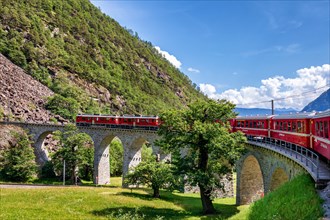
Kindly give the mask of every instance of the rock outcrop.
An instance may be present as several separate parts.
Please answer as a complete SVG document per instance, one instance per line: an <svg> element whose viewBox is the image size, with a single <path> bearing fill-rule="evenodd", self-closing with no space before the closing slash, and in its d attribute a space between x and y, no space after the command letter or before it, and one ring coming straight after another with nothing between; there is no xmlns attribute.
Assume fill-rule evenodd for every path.
<svg viewBox="0 0 330 220"><path fill-rule="evenodd" d="M3 111L4 119L8 119L18 121L41 123L49 122L50 119L55 117L52 113L44 108L47 98L53 95L53 93L50 89L34 79L30 75L26 74L24 70L14 64L4 56L0 53L0 111Z"/></svg>

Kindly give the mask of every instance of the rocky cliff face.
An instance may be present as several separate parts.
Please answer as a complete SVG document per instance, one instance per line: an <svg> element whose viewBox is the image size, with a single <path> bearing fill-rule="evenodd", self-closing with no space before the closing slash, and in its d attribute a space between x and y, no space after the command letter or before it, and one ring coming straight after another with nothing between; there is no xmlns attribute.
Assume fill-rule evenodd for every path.
<svg viewBox="0 0 330 220"><path fill-rule="evenodd" d="M2 107L3 114L5 119L9 118L10 120L31 122L42 123L49 122L50 119L56 117L50 111L45 110L44 106L48 97L53 95L53 92L48 88L39 82L35 80L29 75L24 72L21 68L15 65L0 53L0 111Z"/></svg>

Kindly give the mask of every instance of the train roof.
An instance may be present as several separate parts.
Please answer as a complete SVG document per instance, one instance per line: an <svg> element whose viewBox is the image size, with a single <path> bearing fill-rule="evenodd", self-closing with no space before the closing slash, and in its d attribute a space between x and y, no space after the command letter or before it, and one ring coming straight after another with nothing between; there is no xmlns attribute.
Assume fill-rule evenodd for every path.
<svg viewBox="0 0 330 220"><path fill-rule="evenodd" d="M115 115L107 115L91 114L80 114L78 115L77 114L77 118L79 116L88 117L93 117L110 118L108 117L115 118L129 118L146 119L157 119L160 117L156 116L150 116L134 115L119 115L121 116Z"/></svg>
<svg viewBox="0 0 330 220"><path fill-rule="evenodd" d="M275 119L308 119L313 118L313 117L315 114L315 112L303 112L303 113L287 114L280 115L276 115L272 118Z"/></svg>
<svg viewBox="0 0 330 220"><path fill-rule="evenodd" d="M269 119L273 117L273 115L265 115L261 116L257 115L258 116L238 116L237 115L236 120L264 120Z"/></svg>
<svg viewBox="0 0 330 220"><path fill-rule="evenodd" d="M313 118L317 118L330 117L330 109L328 109L326 110L321 112L317 112Z"/></svg>
<svg viewBox="0 0 330 220"><path fill-rule="evenodd" d="M79 116L86 117L114 117L115 118L120 116L114 115L108 115L94 114L80 114L78 115L77 114L77 118Z"/></svg>

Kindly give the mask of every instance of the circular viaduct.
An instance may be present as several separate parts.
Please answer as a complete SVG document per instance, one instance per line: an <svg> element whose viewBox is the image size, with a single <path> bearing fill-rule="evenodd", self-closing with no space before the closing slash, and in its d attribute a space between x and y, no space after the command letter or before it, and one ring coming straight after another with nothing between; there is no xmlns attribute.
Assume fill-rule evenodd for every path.
<svg viewBox="0 0 330 220"><path fill-rule="evenodd" d="M250 143L246 143L247 152L240 159L236 164L237 180L236 189L236 202L238 205L251 203L262 197L267 193L275 189L282 184L300 174L307 173L306 169L295 161L275 151ZM150 143L154 154L159 154L160 159L164 159L170 155L163 154L160 150L154 143L158 137L157 132L153 131L139 130L111 129L100 127L80 127L79 130L89 135L94 143L94 184L110 184L109 146L112 140L116 137L120 139L122 143L124 151L123 166L123 177L128 172L130 167L136 166L141 160L141 148L144 143ZM61 125L22 123L7 122L3 124L14 124L28 130L33 138L35 152L38 164L42 165L49 160L47 153L43 145L44 140L47 135L57 130L63 131L65 127ZM330 175L326 177L330 180Z"/></svg>
<svg viewBox="0 0 330 220"><path fill-rule="evenodd" d="M237 177L236 194L236 204L238 205L249 204L263 197L267 193L276 189L277 187L298 175L303 173L307 173L305 169L294 161L276 152L257 146L246 143L247 153L243 156L240 159L236 164Z"/></svg>

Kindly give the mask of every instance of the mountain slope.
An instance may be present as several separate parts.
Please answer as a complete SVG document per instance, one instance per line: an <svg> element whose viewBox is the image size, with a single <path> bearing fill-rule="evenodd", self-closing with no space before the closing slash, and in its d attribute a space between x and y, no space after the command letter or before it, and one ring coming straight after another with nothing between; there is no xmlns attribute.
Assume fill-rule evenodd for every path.
<svg viewBox="0 0 330 220"><path fill-rule="evenodd" d="M302 111L308 111L306 112L317 111L323 111L329 109L330 109L330 89L328 89L328 90L324 92L317 98L302 109Z"/></svg>
<svg viewBox="0 0 330 220"><path fill-rule="evenodd" d="M141 41L137 34L120 26L116 21L104 14L87 0L19 0L15 1L3 0L0 3L0 52L25 70L35 78L47 86L57 94L46 107L51 110L68 118L79 112L100 113L125 113L156 114L160 111L169 108L179 108L196 99L205 99L205 96L201 94L187 77L160 55L150 42ZM62 112L65 107L71 110L65 113Z"/></svg>
<svg viewBox="0 0 330 220"><path fill-rule="evenodd" d="M45 110L45 103L48 97L52 96L53 92L45 86L39 82L35 80L29 75L26 74L23 70L12 63L2 55L0 53L0 112L1 110L0 118L8 119L13 120L21 120L31 122L36 122L40 123L47 122L56 116L52 115L49 111Z"/></svg>

